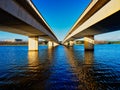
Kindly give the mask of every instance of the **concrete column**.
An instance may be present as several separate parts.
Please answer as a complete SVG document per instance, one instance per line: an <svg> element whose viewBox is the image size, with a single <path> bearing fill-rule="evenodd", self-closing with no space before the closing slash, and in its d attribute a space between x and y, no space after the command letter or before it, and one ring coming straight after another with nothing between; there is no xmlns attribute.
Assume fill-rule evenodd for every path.
<svg viewBox="0 0 120 90"><path fill-rule="evenodd" d="M52 41L48 41L48 47L53 47L53 42Z"/></svg>
<svg viewBox="0 0 120 90"><path fill-rule="evenodd" d="M53 46L58 46L60 44L53 42Z"/></svg>
<svg viewBox="0 0 120 90"><path fill-rule="evenodd" d="M74 41L69 41L69 46L73 46L74 45Z"/></svg>
<svg viewBox="0 0 120 90"><path fill-rule="evenodd" d="M68 46L68 42L65 42L64 45L67 46Z"/></svg>
<svg viewBox="0 0 120 90"><path fill-rule="evenodd" d="M84 39L84 49L87 50L94 50L94 36L92 35L90 36L85 36Z"/></svg>
<svg viewBox="0 0 120 90"><path fill-rule="evenodd" d="M30 36L28 42L28 44L29 50L33 50L34 51L38 50L38 36Z"/></svg>
<svg viewBox="0 0 120 90"><path fill-rule="evenodd" d="M48 45L49 47L53 47L58 45L60 45L56 43L51 41L48 41Z"/></svg>

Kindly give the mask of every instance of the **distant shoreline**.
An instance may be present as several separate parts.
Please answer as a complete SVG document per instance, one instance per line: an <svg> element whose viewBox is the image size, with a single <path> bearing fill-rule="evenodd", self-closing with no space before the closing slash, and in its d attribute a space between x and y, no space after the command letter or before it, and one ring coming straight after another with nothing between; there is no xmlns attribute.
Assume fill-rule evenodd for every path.
<svg viewBox="0 0 120 90"><path fill-rule="evenodd" d="M99 41L95 40L95 44L120 44L120 41ZM78 40L74 43L77 45L82 44L84 44L84 41L82 40Z"/></svg>
<svg viewBox="0 0 120 90"><path fill-rule="evenodd" d="M21 41L23 42L10 42L0 41L0 46L28 46L28 42L24 41L25 42ZM120 44L120 41L95 41L95 45L102 44L100 45L105 44ZM75 40L75 45L83 45L84 43L84 41L78 40L76 42ZM39 42L39 45L47 45L48 42L42 41L43 42Z"/></svg>
<svg viewBox="0 0 120 90"><path fill-rule="evenodd" d="M24 41L20 42L12 42L0 41L0 46L28 46L28 42ZM39 45L47 45L47 42L39 42Z"/></svg>

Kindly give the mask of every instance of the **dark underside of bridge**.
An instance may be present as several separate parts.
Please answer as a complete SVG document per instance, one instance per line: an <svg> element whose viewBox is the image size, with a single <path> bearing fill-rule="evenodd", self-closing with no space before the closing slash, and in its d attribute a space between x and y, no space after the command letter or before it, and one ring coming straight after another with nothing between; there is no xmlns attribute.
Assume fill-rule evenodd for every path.
<svg viewBox="0 0 120 90"><path fill-rule="evenodd" d="M32 36L32 34L36 35L38 35L44 37L44 35L47 39L46 34L41 33L41 32L33 27L34 26L29 25L25 22L24 22L18 18L7 12L2 10L1 8L0 11L0 23L1 21L0 26L0 31L1 29L1 25L3 27L4 26L16 29L19 30L17 32L13 30L12 31L10 30L1 30L4 31L15 33L24 35L28 36ZM31 35L30 33L32 32L32 33Z"/></svg>
<svg viewBox="0 0 120 90"><path fill-rule="evenodd" d="M0 25L10 25L23 24L23 22L18 19L19 18L16 18L10 14L6 12L1 9L0 10L0 23L1 21Z"/></svg>
<svg viewBox="0 0 120 90"><path fill-rule="evenodd" d="M82 31L74 36L73 35L73 39L81 38L88 35L95 35L105 33L111 32L115 31L120 30L120 11L117 12L110 16L106 18L92 26Z"/></svg>
<svg viewBox="0 0 120 90"><path fill-rule="evenodd" d="M116 12L116 13L112 15L107 18L105 18L105 19L101 21L96 24L95 25L95 26L99 26L103 28L105 28L109 30L108 33L109 31L120 30L120 11ZM93 25L93 27L94 27L94 26Z"/></svg>

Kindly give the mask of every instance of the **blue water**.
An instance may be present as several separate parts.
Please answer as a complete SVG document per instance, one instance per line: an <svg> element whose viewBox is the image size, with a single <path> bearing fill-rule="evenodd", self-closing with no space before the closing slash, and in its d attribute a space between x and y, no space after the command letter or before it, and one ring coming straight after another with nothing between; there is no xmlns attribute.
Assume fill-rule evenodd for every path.
<svg viewBox="0 0 120 90"><path fill-rule="evenodd" d="M71 47L58 46L53 48L49 48L46 46L39 46L39 51L28 51L28 47L26 46L0 46L0 90L7 90L11 89L16 90L16 89L35 90L120 90L120 45L109 45L105 44L107 45L95 45L95 50L93 51L84 51L84 46L82 45Z"/></svg>

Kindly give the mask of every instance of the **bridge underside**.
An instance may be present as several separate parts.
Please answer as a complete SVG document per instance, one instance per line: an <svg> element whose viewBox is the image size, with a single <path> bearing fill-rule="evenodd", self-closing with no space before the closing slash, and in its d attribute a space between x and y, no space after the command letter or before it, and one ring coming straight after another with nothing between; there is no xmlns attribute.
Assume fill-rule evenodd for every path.
<svg viewBox="0 0 120 90"><path fill-rule="evenodd" d="M77 39L82 38L85 36L97 35L98 34L106 33L114 31L120 30L120 11L119 11L114 14L106 18L92 26L82 31L68 39L67 41L73 40Z"/></svg>
<svg viewBox="0 0 120 90"><path fill-rule="evenodd" d="M45 39L50 40L52 40L52 38L51 38L46 34L42 32L34 27L30 25L29 25L26 23L22 21L8 13L0 9L0 18L1 16L0 23L1 21L0 26L0 30L3 31L15 33L17 34L21 34L27 36L38 36Z"/></svg>
<svg viewBox="0 0 120 90"><path fill-rule="evenodd" d="M26 1L22 0L23 1L10 0L4 1L6 0L0 0L0 18L1 16L0 20L1 24L0 22L0 30L3 31L10 32L18 34L21 34L29 37L29 42L28 47L29 45L29 50L38 50L38 40L39 38L46 39L46 40L58 43L58 40L52 31L47 24L43 18L34 6L30 0L24 0Z"/></svg>
<svg viewBox="0 0 120 90"><path fill-rule="evenodd" d="M85 44L84 46L85 50L94 50L94 35L106 33L115 31L120 30L120 10L115 13L106 18L105 18L102 20L98 22L93 25L88 27L89 28L85 28L83 31L81 28L81 26L76 29L76 31L74 31L69 35L66 37L63 43L72 41L76 39L83 38L84 36L84 44Z"/></svg>

